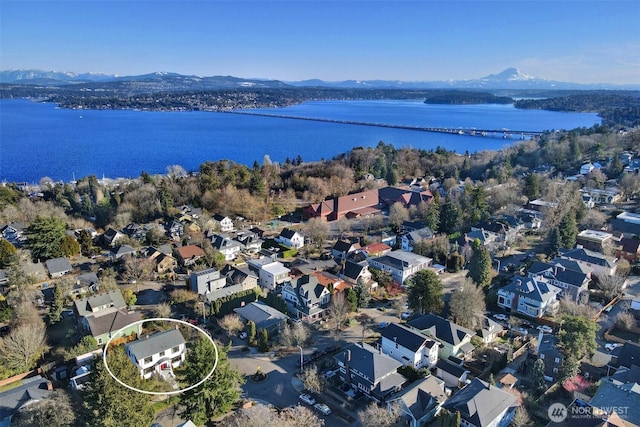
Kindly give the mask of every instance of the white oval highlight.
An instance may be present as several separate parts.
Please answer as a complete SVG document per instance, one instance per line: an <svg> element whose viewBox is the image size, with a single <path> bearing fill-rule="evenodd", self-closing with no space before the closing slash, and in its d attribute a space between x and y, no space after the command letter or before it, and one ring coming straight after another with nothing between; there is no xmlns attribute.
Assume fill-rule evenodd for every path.
<svg viewBox="0 0 640 427"><path fill-rule="evenodd" d="M169 318L150 318L134 322L116 331L104 346L102 357L105 367L114 380L123 386L129 389L140 393L152 395L174 395L186 392L199 386L202 384L212 376L217 366L219 355L217 347L213 339L207 332L200 328L185 321ZM206 337L212 344L215 351L215 360L211 370L202 380L195 384L183 389L171 391L156 392L138 389L125 383L115 376L109 367L106 358L107 350L111 341L117 338L122 338L119 335L123 330L133 325L142 324L154 321L164 321L180 323L196 329Z"/></svg>

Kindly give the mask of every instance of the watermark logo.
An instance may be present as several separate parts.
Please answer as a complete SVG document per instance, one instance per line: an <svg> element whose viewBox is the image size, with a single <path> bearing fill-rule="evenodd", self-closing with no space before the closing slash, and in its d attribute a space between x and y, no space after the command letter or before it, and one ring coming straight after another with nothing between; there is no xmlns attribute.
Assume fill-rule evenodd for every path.
<svg viewBox="0 0 640 427"><path fill-rule="evenodd" d="M548 409L547 413L549 418L552 422L559 423L563 421L567 418L568 413L567 408L564 404L560 403L553 403Z"/></svg>

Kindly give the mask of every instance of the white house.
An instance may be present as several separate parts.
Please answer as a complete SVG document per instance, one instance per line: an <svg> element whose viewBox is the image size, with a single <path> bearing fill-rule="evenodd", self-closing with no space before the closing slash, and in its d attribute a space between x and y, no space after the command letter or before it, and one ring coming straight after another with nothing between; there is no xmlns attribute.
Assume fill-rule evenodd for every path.
<svg viewBox="0 0 640 427"><path fill-rule="evenodd" d="M294 282L286 282L282 289L282 297L288 305L290 311L296 314L295 317L310 322L317 320L325 316L325 314L329 307L331 292L319 282L317 275L306 275L301 277Z"/></svg>
<svg viewBox="0 0 640 427"><path fill-rule="evenodd" d="M218 214L214 214L216 215L213 215L213 219L217 228L219 228L221 232L229 232L234 231L234 226L233 222L229 217Z"/></svg>
<svg viewBox="0 0 640 427"><path fill-rule="evenodd" d="M393 251L380 257L368 259L369 265L380 270L390 273L395 281L401 284L407 279L415 274L419 271L430 267L433 259L405 251Z"/></svg>
<svg viewBox="0 0 640 427"><path fill-rule="evenodd" d="M284 245L290 247L297 249L301 249L304 245L304 237L296 231L288 228L284 228L281 232L279 236L275 238L275 241Z"/></svg>
<svg viewBox="0 0 640 427"><path fill-rule="evenodd" d="M212 244L214 248L224 255L226 261L230 261L234 260L244 247L242 243L236 240L232 239L227 235L223 234L217 234L212 240Z"/></svg>
<svg viewBox="0 0 640 427"><path fill-rule="evenodd" d="M545 314L554 314L558 308L559 302L557 298L562 290L543 281L528 277L519 277L498 291L498 298L497 305L509 312L513 311L533 317L541 317Z"/></svg>
<svg viewBox="0 0 640 427"><path fill-rule="evenodd" d="M189 278L190 289L202 295L215 291L222 288L226 285L226 276L221 275L220 271L213 268L192 272Z"/></svg>
<svg viewBox="0 0 640 427"><path fill-rule="evenodd" d="M392 323L382 330L381 348L382 352L386 354L405 365L410 365L417 369L424 367L431 369L436 364L438 357L439 343L414 330L403 325Z"/></svg>
<svg viewBox="0 0 640 427"><path fill-rule="evenodd" d="M157 333L129 343L125 345L126 353L137 368L143 378L148 379L152 377L154 373L161 374L179 366L185 361L185 340L178 329L170 329L165 331Z"/></svg>
<svg viewBox="0 0 640 427"><path fill-rule="evenodd" d="M283 264L268 257L260 257L262 258L248 260L248 268L258 274L259 281L259 285L270 290L275 290L278 285L281 285L290 280L290 269L284 266Z"/></svg>

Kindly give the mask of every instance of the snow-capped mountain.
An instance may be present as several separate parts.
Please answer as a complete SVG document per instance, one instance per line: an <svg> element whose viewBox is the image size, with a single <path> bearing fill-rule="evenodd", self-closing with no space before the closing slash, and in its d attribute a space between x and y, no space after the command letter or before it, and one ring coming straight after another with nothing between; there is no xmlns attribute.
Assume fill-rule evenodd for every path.
<svg viewBox="0 0 640 427"><path fill-rule="evenodd" d="M300 81L286 81L259 79L247 79L230 76L218 76L204 77L166 72L157 72L135 76L119 76L100 73L84 73L32 70L14 70L0 71L0 83L40 84L57 85L75 83L135 82L158 86L165 90L180 89L201 89L262 87L269 88L293 86L298 87L366 88L371 89L444 89L523 90L527 89L548 90L562 89L567 90L609 89L626 90L640 90L640 85L584 84L554 81L530 76L513 67L496 74L492 74L478 79L435 81L364 80L326 81L316 79Z"/></svg>
<svg viewBox="0 0 640 427"><path fill-rule="evenodd" d="M91 72L79 74L74 72L58 71L26 70L21 69L19 70L8 70L0 71L0 83L32 83L50 81L74 82L107 81L112 80L117 76L100 73L93 73Z"/></svg>

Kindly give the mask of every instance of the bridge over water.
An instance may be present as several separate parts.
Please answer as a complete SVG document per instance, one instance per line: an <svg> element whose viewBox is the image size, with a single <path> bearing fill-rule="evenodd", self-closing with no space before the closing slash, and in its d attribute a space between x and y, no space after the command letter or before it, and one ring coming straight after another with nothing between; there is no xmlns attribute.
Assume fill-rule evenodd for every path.
<svg viewBox="0 0 640 427"><path fill-rule="evenodd" d="M499 138L510 138L513 136L523 139L543 134L539 131L500 129L455 128L439 127L427 127L406 125L379 123L345 120L305 117L258 112L233 110L235 111L224 111L225 113L249 115L276 118L302 120L313 121L330 123L389 128L417 131L476 136Z"/></svg>

